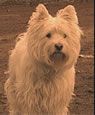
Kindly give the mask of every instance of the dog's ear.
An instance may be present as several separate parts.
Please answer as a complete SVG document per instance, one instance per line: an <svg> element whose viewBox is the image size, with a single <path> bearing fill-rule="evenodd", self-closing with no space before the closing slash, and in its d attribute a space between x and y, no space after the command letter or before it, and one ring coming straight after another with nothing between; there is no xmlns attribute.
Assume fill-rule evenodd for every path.
<svg viewBox="0 0 95 115"><path fill-rule="evenodd" d="M67 20L70 21L72 21L76 23L77 24L78 24L78 20L76 12L74 6L70 5L68 5L68 6L63 9L62 9L57 12L57 16Z"/></svg>
<svg viewBox="0 0 95 115"><path fill-rule="evenodd" d="M43 4L39 4L36 8L36 12L33 12L32 17L30 18L38 20L42 20L49 17L49 15L48 11L44 5Z"/></svg>

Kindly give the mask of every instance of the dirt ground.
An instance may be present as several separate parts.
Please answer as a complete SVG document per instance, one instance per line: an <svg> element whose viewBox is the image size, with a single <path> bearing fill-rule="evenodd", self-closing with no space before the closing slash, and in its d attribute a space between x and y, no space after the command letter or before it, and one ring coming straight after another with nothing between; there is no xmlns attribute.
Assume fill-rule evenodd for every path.
<svg viewBox="0 0 95 115"><path fill-rule="evenodd" d="M8 59L8 55L9 57L8 51L14 47L15 43L15 39L18 34L25 31L27 27L27 23L29 19L29 18L34 10L34 9L37 4L32 4L28 6L26 5L14 5L0 6L0 115L6 115L8 114L6 105L7 101L6 96L4 96L4 84L7 78L7 77L4 73L7 69ZM76 66L76 77L75 92L76 96L70 106L70 109L71 115L94 115L93 110L94 112L94 98L93 100L94 92L94 81L93 68L94 64L93 57L80 57ZM84 32L84 37L82 37L81 44L82 48L80 53L86 56L91 55L93 55L94 48L94 40L93 29L94 31L93 23L94 19L93 18L94 13L93 8L93 1L91 0L79 0L76 2L63 2L60 0L58 1L60 2L53 2L45 3L45 4L50 12L50 13L54 15L57 10L61 8L63 8L68 4L73 4L75 7L78 14L80 25L82 28Z"/></svg>

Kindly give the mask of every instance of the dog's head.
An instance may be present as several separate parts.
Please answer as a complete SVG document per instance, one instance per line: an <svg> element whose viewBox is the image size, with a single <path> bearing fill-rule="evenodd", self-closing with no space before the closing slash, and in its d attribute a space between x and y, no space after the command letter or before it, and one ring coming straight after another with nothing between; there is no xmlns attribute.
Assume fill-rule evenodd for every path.
<svg viewBox="0 0 95 115"><path fill-rule="evenodd" d="M80 39L82 32L78 25L78 20L75 9L72 5L69 5L63 9L59 10L54 18L48 12L44 5L41 4L37 6L36 10L37 11L33 13L29 21L29 27L27 32L28 44L28 48L30 55L38 61L49 64L49 65L53 65L71 66L75 63L78 57L80 49Z"/></svg>

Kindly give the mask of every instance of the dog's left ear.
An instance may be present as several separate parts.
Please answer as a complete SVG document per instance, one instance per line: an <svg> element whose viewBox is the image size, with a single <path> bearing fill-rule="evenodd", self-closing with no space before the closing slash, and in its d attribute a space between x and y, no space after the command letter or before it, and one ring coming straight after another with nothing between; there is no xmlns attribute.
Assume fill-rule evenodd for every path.
<svg viewBox="0 0 95 115"><path fill-rule="evenodd" d="M36 8L36 12L33 12L32 16L31 17L32 19L39 20L39 21L49 17L49 15L48 11L44 5L43 4L39 4Z"/></svg>
<svg viewBox="0 0 95 115"><path fill-rule="evenodd" d="M76 12L74 6L70 5L68 5L68 6L63 9L62 9L57 12L57 16L67 20L68 21L72 21L77 24L78 24L78 20Z"/></svg>

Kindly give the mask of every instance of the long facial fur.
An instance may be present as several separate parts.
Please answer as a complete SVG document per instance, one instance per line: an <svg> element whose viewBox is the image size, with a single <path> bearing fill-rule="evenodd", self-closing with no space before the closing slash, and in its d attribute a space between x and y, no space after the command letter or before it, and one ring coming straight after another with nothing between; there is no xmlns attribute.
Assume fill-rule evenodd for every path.
<svg viewBox="0 0 95 115"><path fill-rule="evenodd" d="M80 39L82 32L78 25L78 21L76 13L74 7L70 6L69 6L66 8L57 12L57 16L56 17L52 17L48 12L46 8L44 7L41 9L39 5L37 8L37 11L34 13L33 14L29 22L29 26L27 34L28 42L29 42L28 45L29 48L27 49L31 49L30 54L34 57L39 61L41 61L41 60L47 63L49 63L49 53L54 49L54 44L60 42L63 44L64 48L63 47L63 52L68 53L67 55L71 55L70 56L67 66L69 65L73 65L77 61L78 55L80 51ZM46 36L46 34L49 32L51 32L52 37L49 40ZM63 36L64 32L67 36L67 38L64 38ZM39 18L40 16L41 15L44 17ZM50 50L51 48L51 51Z"/></svg>

